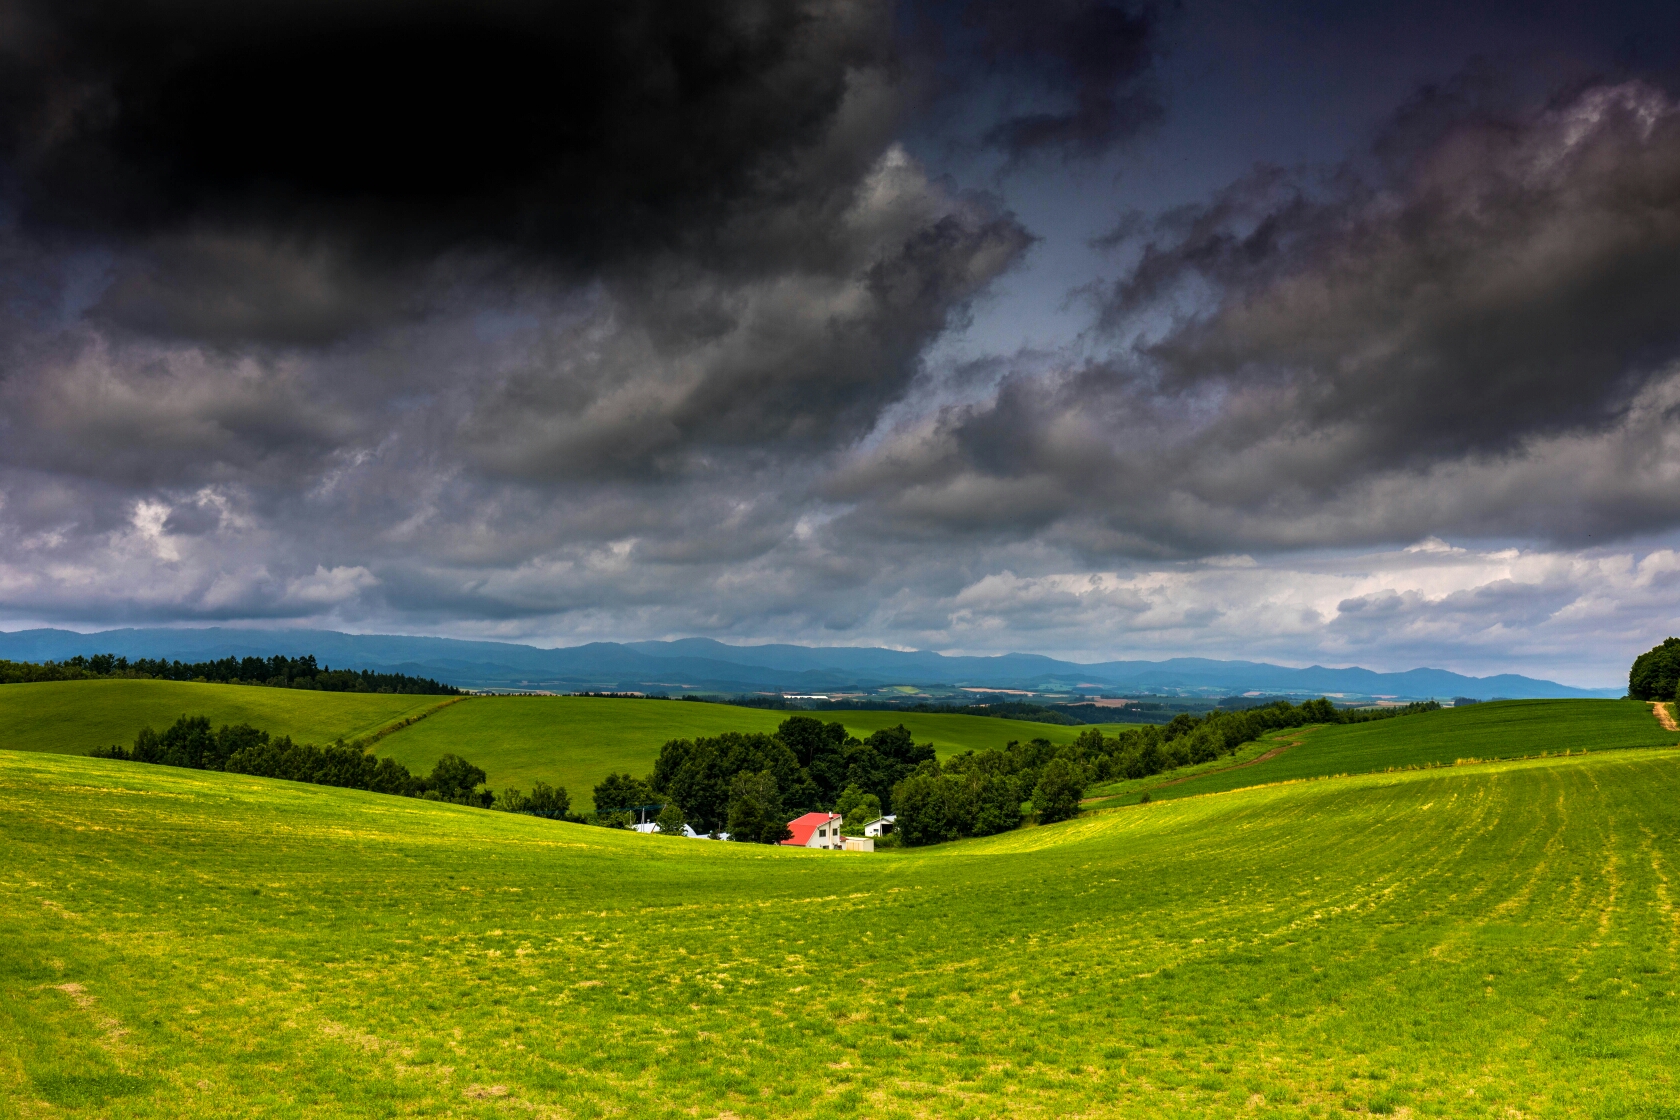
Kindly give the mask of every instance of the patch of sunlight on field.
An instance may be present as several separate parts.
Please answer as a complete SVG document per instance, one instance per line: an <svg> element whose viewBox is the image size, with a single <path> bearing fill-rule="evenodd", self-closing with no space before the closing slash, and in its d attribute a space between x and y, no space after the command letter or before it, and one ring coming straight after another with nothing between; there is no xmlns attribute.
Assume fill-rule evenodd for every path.
<svg viewBox="0 0 1680 1120"><path fill-rule="evenodd" d="M1680 828L1676 751L1639 750L1314 781L1133 808L940 848L865 856L647 837L361 793L78 758L0 752L0 844L0 1097L28 1116L602 1115L785 1117L1285 1115L1664 1116L1680 1097L1680 921L1674 909Z"/></svg>

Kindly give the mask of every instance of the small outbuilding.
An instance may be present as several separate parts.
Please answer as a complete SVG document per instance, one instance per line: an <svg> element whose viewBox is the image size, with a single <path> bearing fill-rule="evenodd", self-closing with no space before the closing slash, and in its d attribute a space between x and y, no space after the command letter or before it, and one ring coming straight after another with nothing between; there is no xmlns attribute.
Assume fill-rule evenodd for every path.
<svg viewBox="0 0 1680 1120"><path fill-rule="evenodd" d="M662 833L664 831L656 822L645 822L630 826L632 830L639 833L648 834ZM697 832L685 822L679 832L672 835L681 835L686 838L709 838L706 834ZM727 833L723 838L727 839Z"/></svg>
<svg viewBox="0 0 1680 1120"><path fill-rule="evenodd" d="M879 838L893 833L896 823L896 815L886 815L866 823L864 827L864 836L872 838Z"/></svg>

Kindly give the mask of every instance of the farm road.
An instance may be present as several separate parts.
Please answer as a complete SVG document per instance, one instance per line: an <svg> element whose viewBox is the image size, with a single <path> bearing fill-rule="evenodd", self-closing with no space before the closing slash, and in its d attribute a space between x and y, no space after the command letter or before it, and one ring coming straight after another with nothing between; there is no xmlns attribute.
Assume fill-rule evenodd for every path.
<svg viewBox="0 0 1680 1120"><path fill-rule="evenodd" d="M1680 725L1676 721L1667 704L1662 702L1650 701L1650 705L1657 720L1664 729L1673 732L1680 732Z"/></svg>

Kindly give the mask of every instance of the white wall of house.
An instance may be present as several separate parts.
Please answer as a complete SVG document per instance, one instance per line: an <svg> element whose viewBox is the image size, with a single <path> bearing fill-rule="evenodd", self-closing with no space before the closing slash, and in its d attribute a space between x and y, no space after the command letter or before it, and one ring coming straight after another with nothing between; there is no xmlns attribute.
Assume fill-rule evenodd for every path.
<svg viewBox="0 0 1680 1120"><path fill-rule="evenodd" d="M812 832L806 844L807 848L817 848L841 851L844 847L844 838L841 834L842 816L838 814L830 814L828 822L819 825Z"/></svg>

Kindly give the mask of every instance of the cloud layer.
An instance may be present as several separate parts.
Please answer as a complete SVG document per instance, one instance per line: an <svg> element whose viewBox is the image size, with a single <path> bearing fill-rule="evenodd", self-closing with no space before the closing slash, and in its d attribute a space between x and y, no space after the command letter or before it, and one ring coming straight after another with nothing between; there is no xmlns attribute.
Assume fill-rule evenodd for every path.
<svg viewBox="0 0 1680 1120"><path fill-rule="evenodd" d="M561 640L703 634L1073 653L1209 653L1487 668L1520 636L1534 657L1550 657L1586 631L1618 635L1667 592L1680 472L1680 109L1654 84L1593 85L1536 108L1494 111L1458 85L1420 93L1367 152L1336 168L1260 168L1198 203L1144 216L1109 201L1111 278L1077 294L1091 319L1081 345L952 365L929 361L930 348L983 313L1038 241L1003 197L941 175L901 140L938 126L1028 176L1102 159L1165 118L1152 77L1163 18L1149 9L1067 0L1022 15L1009 5L736 2L553 10L521 4L5 5L0 118L0 614L15 620L87 623L266 619ZM1396 551L1438 537L1468 552Z"/></svg>

